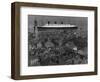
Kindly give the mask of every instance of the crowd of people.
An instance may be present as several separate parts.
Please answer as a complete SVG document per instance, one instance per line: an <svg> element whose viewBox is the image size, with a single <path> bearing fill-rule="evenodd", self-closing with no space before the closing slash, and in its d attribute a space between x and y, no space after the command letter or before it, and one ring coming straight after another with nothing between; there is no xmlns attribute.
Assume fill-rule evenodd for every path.
<svg viewBox="0 0 100 82"><path fill-rule="evenodd" d="M89 61L86 60L88 59L87 54L87 37L84 37L84 38L80 36L77 36L77 34L75 30L62 30L58 31L60 30L50 31L50 30L48 31L41 31L39 32L37 38L36 35L33 33L28 33L28 57L29 61L28 65L31 66L39 66L56 65L68 65L81 64L85 64Z"/></svg>

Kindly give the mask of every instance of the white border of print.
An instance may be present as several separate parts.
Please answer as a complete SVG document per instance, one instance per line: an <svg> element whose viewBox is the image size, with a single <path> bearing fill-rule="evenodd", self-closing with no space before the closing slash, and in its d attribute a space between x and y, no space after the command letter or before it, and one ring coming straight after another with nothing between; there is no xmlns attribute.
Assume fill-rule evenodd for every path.
<svg viewBox="0 0 100 82"><path fill-rule="evenodd" d="M28 7L21 7L20 10L20 17L21 15L20 20L21 20L20 23L21 24L20 27L21 27L20 30L21 35L20 40L21 43L20 48L21 46L20 52L21 50L20 55L21 53L20 58L20 75L34 75L49 74L65 73L85 72L90 72L94 71L94 11L83 10L66 9L45 8L29 7ZM67 16L82 17L88 17L88 64L76 65L68 65L52 66L44 66L28 67L28 16L29 14L36 15L43 15L58 16Z"/></svg>

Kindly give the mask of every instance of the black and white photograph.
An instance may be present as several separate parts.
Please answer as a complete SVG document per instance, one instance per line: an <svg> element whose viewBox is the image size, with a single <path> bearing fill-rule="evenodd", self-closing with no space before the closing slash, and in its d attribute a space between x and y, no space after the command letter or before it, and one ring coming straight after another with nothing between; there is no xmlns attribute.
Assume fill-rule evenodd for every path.
<svg viewBox="0 0 100 82"><path fill-rule="evenodd" d="M66 5L60 4L53 4L35 3L19 2L15 2L13 3L12 4L12 17L11 34L12 40L11 45L12 43L11 66L11 75L12 79L20 80L25 79L33 79L46 78L63 77L76 76L93 75L97 75L97 63L98 59L97 52L97 31L98 33L97 24L97 7L91 6Z"/></svg>
<svg viewBox="0 0 100 82"><path fill-rule="evenodd" d="M62 16L58 16L40 15L28 15L28 66L44 66L61 65L75 65L84 64L88 64L88 18L86 17Z"/></svg>

